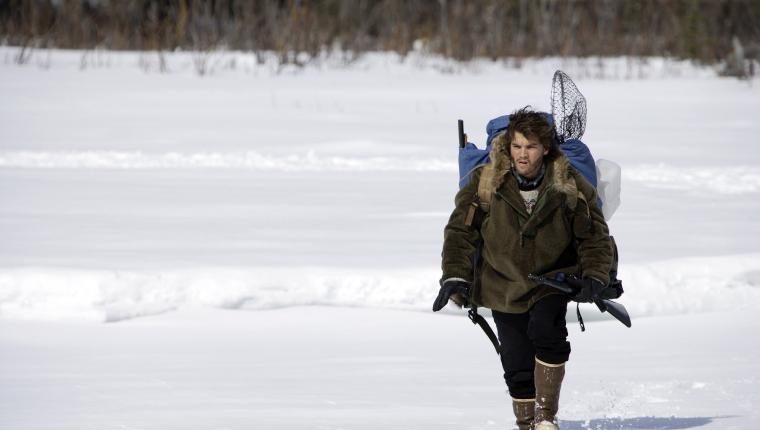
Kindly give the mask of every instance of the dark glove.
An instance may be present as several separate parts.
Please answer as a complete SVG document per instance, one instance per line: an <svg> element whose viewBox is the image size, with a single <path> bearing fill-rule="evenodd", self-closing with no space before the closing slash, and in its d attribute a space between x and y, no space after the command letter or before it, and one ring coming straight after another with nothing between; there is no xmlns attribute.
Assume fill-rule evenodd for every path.
<svg viewBox="0 0 760 430"><path fill-rule="evenodd" d="M599 295L603 299L618 299L622 295L624 291L622 285L622 281L617 279L613 279L607 287L603 289Z"/></svg>
<svg viewBox="0 0 760 430"><path fill-rule="evenodd" d="M570 277L567 278L567 283L576 290L575 294L571 297L574 301L586 303L592 303L594 299L598 299L601 291L605 288L604 284L597 280L592 278L585 278L581 279Z"/></svg>
<svg viewBox="0 0 760 430"><path fill-rule="evenodd" d="M449 280L441 285L438 295L434 302L432 310L436 312L444 308L453 294L460 294L464 297L468 297L470 283L465 281L457 280Z"/></svg>

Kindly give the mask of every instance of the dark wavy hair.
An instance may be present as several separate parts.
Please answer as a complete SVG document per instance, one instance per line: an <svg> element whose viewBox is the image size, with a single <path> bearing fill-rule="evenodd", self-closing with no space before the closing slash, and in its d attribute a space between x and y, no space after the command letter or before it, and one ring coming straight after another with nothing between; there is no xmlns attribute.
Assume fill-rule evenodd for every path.
<svg viewBox="0 0 760 430"><path fill-rule="evenodd" d="M515 132L520 132L529 140L536 141L549 151L544 158L548 161L557 157L559 153L559 149L556 134L553 125L551 125L547 117L547 114L533 110L529 105L510 114L509 119L509 124L506 131L506 136L507 150L508 152L514 138Z"/></svg>

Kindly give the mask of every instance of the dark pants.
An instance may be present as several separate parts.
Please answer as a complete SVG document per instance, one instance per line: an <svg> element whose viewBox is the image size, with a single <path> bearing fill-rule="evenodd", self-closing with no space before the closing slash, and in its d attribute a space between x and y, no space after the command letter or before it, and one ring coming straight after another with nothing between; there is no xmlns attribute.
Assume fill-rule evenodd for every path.
<svg viewBox="0 0 760 430"><path fill-rule="evenodd" d="M505 378L510 394L513 398L526 399L535 398L534 375L535 358L550 364L561 364L568 360L570 353L570 344L567 340L566 315L568 299L562 295L550 295L540 300L526 313L514 314L492 311L502 349L501 359Z"/></svg>

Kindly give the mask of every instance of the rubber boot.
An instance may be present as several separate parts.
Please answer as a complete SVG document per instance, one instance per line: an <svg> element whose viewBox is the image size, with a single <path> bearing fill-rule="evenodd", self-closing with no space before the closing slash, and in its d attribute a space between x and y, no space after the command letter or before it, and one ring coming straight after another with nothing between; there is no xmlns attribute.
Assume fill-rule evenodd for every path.
<svg viewBox="0 0 760 430"><path fill-rule="evenodd" d="M531 430L533 425L535 409L535 399L514 399L513 397L512 402L513 411L516 418L516 424L519 430Z"/></svg>
<svg viewBox="0 0 760 430"><path fill-rule="evenodd" d="M556 416L558 411L561 386L565 372L565 368L564 363L560 364L549 364L536 359L536 363L534 373L536 393L535 416L535 430L559 430L558 424Z"/></svg>

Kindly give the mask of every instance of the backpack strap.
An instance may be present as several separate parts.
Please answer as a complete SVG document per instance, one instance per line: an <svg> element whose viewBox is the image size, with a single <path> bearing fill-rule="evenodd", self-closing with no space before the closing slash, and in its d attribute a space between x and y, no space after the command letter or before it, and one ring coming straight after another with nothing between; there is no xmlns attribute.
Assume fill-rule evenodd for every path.
<svg viewBox="0 0 760 430"><path fill-rule="evenodd" d="M493 163L488 163L483 167L478 186L478 193L479 205L483 212L488 213L490 209L491 200L493 193L493 179L495 175L495 168Z"/></svg>
<svg viewBox="0 0 760 430"><path fill-rule="evenodd" d="M567 197L566 200L568 208L572 211L576 209L579 196L580 193L577 187L577 184L574 177L570 177L568 181L570 185L571 191L566 193Z"/></svg>
<svg viewBox="0 0 760 430"><path fill-rule="evenodd" d="M493 192L492 184L495 171L492 163L486 163L488 164L482 165L481 174L478 185L476 198L472 203L468 210L465 220L465 225L470 226L474 223L476 211L479 209L484 213L488 213Z"/></svg>
<svg viewBox="0 0 760 430"><path fill-rule="evenodd" d="M576 190L575 194L579 200L580 199L584 204L585 205L587 218L590 219L591 217L589 204L587 199L583 193L579 190L578 190L576 186ZM577 201L576 199L576 203L577 205Z"/></svg>
<svg viewBox="0 0 760 430"><path fill-rule="evenodd" d="M576 208L579 200L585 204L587 215L590 219L590 211L588 201L585 195L578 189L576 179L571 177L569 181L572 187L572 191L567 194L567 207L573 212Z"/></svg>

